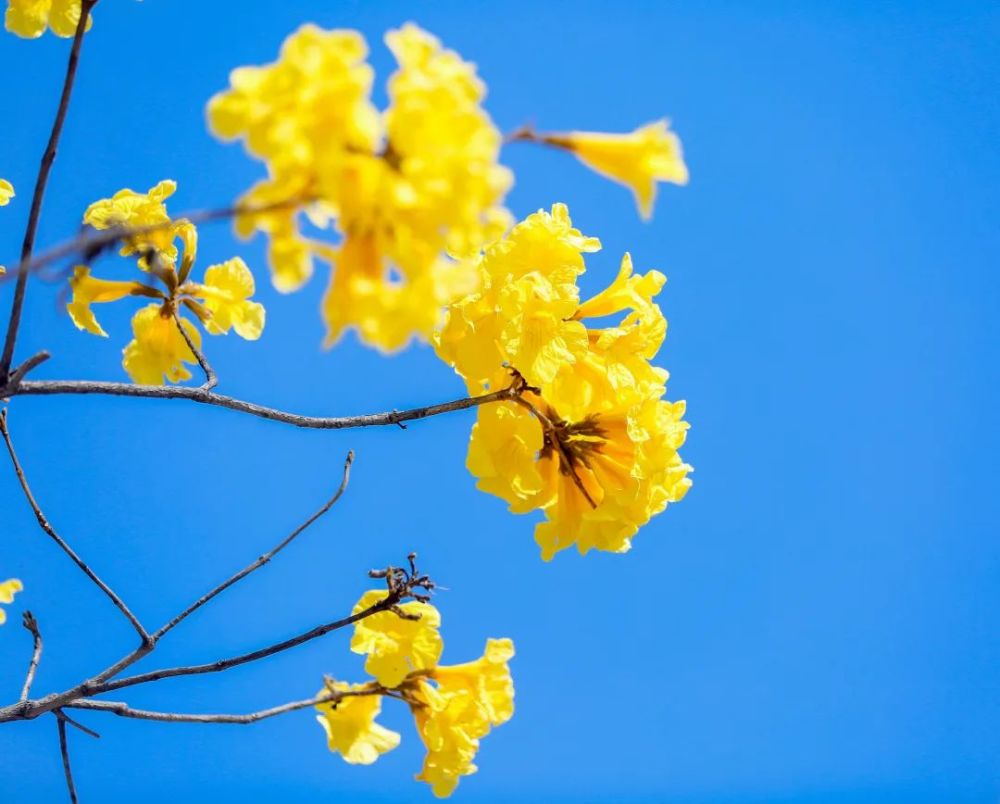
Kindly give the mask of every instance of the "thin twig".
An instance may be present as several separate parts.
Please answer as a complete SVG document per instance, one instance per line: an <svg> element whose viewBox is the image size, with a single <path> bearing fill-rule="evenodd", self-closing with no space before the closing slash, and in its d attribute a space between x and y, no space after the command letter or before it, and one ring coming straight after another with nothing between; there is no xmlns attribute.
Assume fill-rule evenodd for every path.
<svg viewBox="0 0 1000 804"><path fill-rule="evenodd" d="M70 558L108 597L129 621L138 633L143 643L149 642L150 637L139 621L117 594L105 583L95 573L58 534L48 521L33 495L14 448L7 423L7 409L0 411L0 434L5 442L17 477L23 492L42 530L53 539L56 543Z"/></svg>
<svg viewBox="0 0 1000 804"><path fill-rule="evenodd" d="M51 357L50 353L46 350L42 350L27 359L10 373L9 384L15 386L20 383L26 374L47 360Z"/></svg>
<svg viewBox="0 0 1000 804"><path fill-rule="evenodd" d="M350 416L319 417L296 414L238 399L200 388L181 386L163 386L135 385L127 383L78 380L23 381L19 386L0 389L0 398L28 395L105 395L159 399L181 399L215 406L303 428L322 429L344 429L361 427L393 425L494 402L509 401L519 396L523 389L517 385L482 395L408 410Z"/></svg>
<svg viewBox="0 0 1000 804"><path fill-rule="evenodd" d="M218 381L217 375L208 362L206 357L194 342L183 325L182 320L178 312L174 310L173 317L176 325L186 343L205 375L205 381L200 387L201 390L209 391L217 385Z"/></svg>
<svg viewBox="0 0 1000 804"><path fill-rule="evenodd" d="M67 114L78 67L79 59L89 13L98 0L82 0L81 11L71 48L59 103L45 150L42 157L35 183L29 215L23 240L12 307L2 354L0 358L0 383L6 384L13 358L22 312L30 263L46 188Z"/></svg>
<svg viewBox="0 0 1000 804"><path fill-rule="evenodd" d="M60 746L65 777L71 804L77 804L78 800L71 769L66 733L66 721L62 718L57 717L58 730Z"/></svg>
<svg viewBox="0 0 1000 804"><path fill-rule="evenodd" d="M100 734L72 718L61 709L57 709L52 711L60 720L64 720L66 723L73 726L84 733L96 739L100 739Z"/></svg>
<svg viewBox="0 0 1000 804"><path fill-rule="evenodd" d="M234 657L200 665L181 666L151 671L115 680L110 680L92 687L88 694L100 694L127 687L179 676L193 675L225 671L233 667L259 660L292 648L323 636L331 632L345 627L374 614L392 609L400 601L392 594L360 612L338 620L318 626L294 637L261 649Z"/></svg>
<svg viewBox="0 0 1000 804"><path fill-rule="evenodd" d="M256 215L288 208L294 208L309 202L308 198L296 196L290 198L258 205L245 205L237 204L216 208L193 210L178 214L165 221L139 226L115 226L100 231L86 230L75 237L60 243L41 253L30 262L27 272L32 273L72 255L79 254L88 260L118 242L170 228L182 219L196 225L230 218L240 215Z"/></svg>
<svg viewBox="0 0 1000 804"><path fill-rule="evenodd" d="M304 531L330 510L343 494L349 481L350 471L354 456L353 452L349 452L345 461L341 482L334 494L325 502L323 506L297 527L283 540L279 544L231 577L208 592L155 632L152 636L153 642L157 641L191 614L228 588L270 561Z"/></svg>
<svg viewBox="0 0 1000 804"><path fill-rule="evenodd" d="M43 647L42 639L36 618L30 611L25 611L22 616L22 626L31 633L33 638L33 650L20 698L22 702L27 700L38 668Z"/></svg>
<svg viewBox="0 0 1000 804"><path fill-rule="evenodd" d="M164 712L136 709L123 702L96 700L81 700L65 705L72 708L109 712L123 717L166 722L189 723L250 724L268 718L351 696L381 694L381 688L374 686L369 690L328 692L312 698L288 703L247 714L195 714Z"/></svg>

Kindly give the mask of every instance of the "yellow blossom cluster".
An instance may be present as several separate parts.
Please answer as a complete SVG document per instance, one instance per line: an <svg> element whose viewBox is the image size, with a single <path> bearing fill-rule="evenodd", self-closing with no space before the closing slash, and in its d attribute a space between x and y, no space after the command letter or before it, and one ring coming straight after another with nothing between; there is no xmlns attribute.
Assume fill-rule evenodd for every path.
<svg viewBox="0 0 1000 804"><path fill-rule="evenodd" d="M582 554L593 548L624 553L640 526L688 491L690 467L678 456L688 425L683 421L684 403L663 400L668 372L651 364L665 337L666 322L654 299L666 280L659 271L635 275L627 253L612 284L589 300L580 301L577 279L585 271L584 254L599 250L600 242L573 229L566 206L556 203L550 212L539 211L514 227L506 237L488 246L478 264L481 290L450 306L446 323L434 341L439 355L461 375L473 395L518 383L525 390L513 401L480 406L470 441L467 464L483 490L507 500L515 514L541 509L547 518L536 527L535 536L545 560L574 543Z"/></svg>
<svg viewBox="0 0 1000 804"><path fill-rule="evenodd" d="M0 206L6 206L15 195L14 188L12 184L8 180L0 179Z"/></svg>
<svg viewBox="0 0 1000 804"><path fill-rule="evenodd" d="M82 0L8 0L5 18L5 26L8 31L22 38L39 38L48 28L58 36L67 38L74 36L82 11ZM90 29L93 17L87 17L86 30Z"/></svg>
<svg viewBox="0 0 1000 804"><path fill-rule="evenodd" d="M23 586L20 580L16 579L9 579L0 583L0 603L7 604L13 603L14 595L23 590ZM7 615L5 610L0 607L0 625L6 622Z"/></svg>
<svg viewBox="0 0 1000 804"><path fill-rule="evenodd" d="M243 196L242 204L259 212L240 216L236 230L246 236L259 229L269 236L269 260L276 288L289 293L309 280L316 258L331 265L331 279L321 307L330 346L349 328L355 328L363 342L389 352L401 348L414 337L427 339L440 323L443 307L474 288L476 275L466 258L509 226L511 218L501 204L512 178L497 162L502 137L480 105L486 92L473 67L417 26L408 24L384 37L399 66L387 83L388 107L380 113L370 101L373 78L364 37L352 30L325 30L306 24L286 39L277 62L264 66L238 68L230 74L230 88L212 98L207 110L212 132L226 140L242 138L249 153L267 164L268 176ZM322 229L336 232L332 241L316 239Z"/></svg>
<svg viewBox="0 0 1000 804"><path fill-rule="evenodd" d="M353 764L370 764L400 743L400 735L377 724L383 696L401 699L409 705L419 734L427 750L422 769L416 778L429 784L436 797L449 797L462 777L476 772L474 761L482 737L512 717L514 689L508 663L515 653L511 639L488 639L483 656L469 663L449 666L438 664L444 644L439 633L440 615L431 604L413 600L398 606L399 612L383 611L357 621L351 644L352 651L367 655L365 668L375 679L362 685L329 680L324 692L343 693L343 697L317 705L318 720L326 732L329 748ZM358 614L386 599L386 590L371 590L363 595L352 613Z"/></svg>
<svg viewBox="0 0 1000 804"><path fill-rule="evenodd" d="M188 219L170 220L164 201L177 189L174 181L164 180L144 194L127 189L92 204L85 212L83 222L97 229L124 228L134 232L123 238L122 256L138 255L137 265L149 278L143 281L106 280L92 276L88 266L77 265L70 281L72 296L66 308L76 328L101 336L108 337L91 310L92 304L116 301L131 295L155 300L137 311L132 318L133 339L123 350L123 367L135 383L153 385L190 379L191 374L185 365L198 362L193 349L200 349L201 335L196 325L180 314L183 309L193 314L209 334L225 334L232 330L249 341L261 337L266 315L262 305L249 299L255 292L253 275L239 256L207 268L201 283L189 279L197 254L197 230Z"/></svg>

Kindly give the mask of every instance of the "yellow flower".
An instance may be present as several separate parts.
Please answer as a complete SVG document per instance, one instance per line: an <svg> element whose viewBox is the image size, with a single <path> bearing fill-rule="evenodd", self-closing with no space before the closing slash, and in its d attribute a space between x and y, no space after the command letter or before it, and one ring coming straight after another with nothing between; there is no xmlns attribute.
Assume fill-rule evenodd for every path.
<svg viewBox="0 0 1000 804"><path fill-rule="evenodd" d="M325 731L330 751L341 754L345 761L351 764L369 765L375 762L379 756L397 747L401 739L398 733L387 729L374 721L381 711L382 695L367 694L342 697L339 701L322 703L315 707L320 714L316 718ZM334 691L363 691L371 687L366 684L350 684L335 681L331 686ZM320 694L330 690L326 687Z"/></svg>
<svg viewBox="0 0 1000 804"><path fill-rule="evenodd" d="M23 38L36 38L42 35L48 26L59 37L72 37L75 33L82 10L81 0L9 0L5 18L5 26L7 30ZM87 17L86 30L90 29L93 18Z"/></svg>
<svg viewBox="0 0 1000 804"><path fill-rule="evenodd" d="M517 400L479 407L466 462L482 490L507 500L514 514L541 509L547 518L534 531L544 560L574 544L582 554L592 549L624 553L638 529L669 504L682 498L690 486L689 467L677 454L685 439L684 404L664 401L667 372L651 363L664 339L667 323L654 300L666 280L657 270L636 276L626 253L617 276L610 286L581 304L576 279L584 270L583 253L599 249L599 243L573 229L565 206L556 204L551 213L534 213L486 250L479 264L480 291L452 305L435 344L439 355L464 378L471 394L507 387L518 376L526 388ZM588 320L625 314L610 326L590 327Z"/></svg>
<svg viewBox="0 0 1000 804"><path fill-rule="evenodd" d="M190 227L190 223L182 219L172 225L164 201L176 191L176 183L171 180L163 180L145 193L139 193L127 188L119 191L110 198L100 200L90 205L85 212L83 222L101 230L116 227L136 227L157 226L161 227L150 232L131 236L125 239L120 253L125 256L150 249L155 249L161 260L172 266L177 262L178 250L174 242L176 237ZM144 254L139 261L140 267L148 269L148 261Z"/></svg>
<svg viewBox="0 0 1000 804"><path fill-rule="evenodd" d="M0 179L0 206L6 206L15 194L13 185L8 181L4 179Z"/></svg>
<svg viewBox="0 0 1000 804"><path fill-rule="evenodd" d="M432 680L418 679L414 695L416 702L412 709L419 734L428 751L421 771L416 778L430 784L435 797L450 797L462 776L473 774L477 769L473 761L480 745L480 739L488 734L492 727L506 723L513 715L514 687L508 664L515 652L510 639L488 639L483 657L473 662L454 666L438 666L431 674Z"/></svg>
<svg viewBox="0 0 1000 804"><path fill-rule="evenodd" d="M267 164L269 179L257 183L240 201L248 208L272 207L266 212L242 214L236 222L240 235L263 230L270 239L268 253L275 286L284 293L297 289L311 276L316 255L330 265L332 273L321 311L327 329L326 344L333 345L349 327L356 329L362 341L387 352L403 348L413 337L427 339L441 322L443 307L473 289L475 273L464 260L509 226L509 215L500 203L511 182L509 171L497 164L502 137L481 107L485 91L472 66L420 28L409 24L385 36L399 66L387 84L388 108L380 115L370 101L372 70L364 61L367 49L359 33L304 26L287 38L278 61L262 67L244 67L232 72L230 89L214 97L207 108L210 128L223 139L243 138L249 152ZM302 234L303 215L312 226L336 232L332 240L314 240Z"/></svg>
<svg viewBox="0 0 1000 804"><path fill-rule="evenodd" d="M16 579L9 579L0 583L0 603L6 604L13 603L14 595L23 590L23 586L20 580ZM0 608L0 624L6 623L6 611Z"/></svg>
<svg viewBox="0 0 1000 804"><path fill-rule="evenodd" d="M155 303L142 308L133 315L132 324L134 338L123 350L123 367L136 384L155 385L163 383L165 377L168 382L179 382L188 379L192 376L183 363L196 364L196 358L178 328L167 306ZM184 328L194 345L200 349L201 337L196 327L185 319L181 319Z"/></svg>
<svg viewBox="0 0 1000 804"><path fill-rule="evenodd" d="M137 282L104 280L91 276L90 270L87 266L77 265L70 281L72 292L72 299L67 305L67 310L73 322L78 329L87 331L107 338L107 334L99 324L90 308L91 304L115 301L130 295L148 295L149 288Z"/></svg>
<svg viewBox="0 0 1000 804"><path fill-rule="evenodd" d="M254 278L242 258L237 257L206 269L203 284L191 286L190 294L204 300L204 305L211 314L206 323L206 327L211 334L225 334L232 328L242 337L248 340L259 339L264 326L265 312L263 305L248 300L255 290Z"/></svg>
<svg viewBox="0 0 1000 804"><path fill-rule="evenodd" d="M585 132L535 135L539 140L570 151L582 162L597 172L630 188L635 196L642 218L647 219L651 217L655 198L657 182L669 182L682 185L688 182L688 171L683 159L680 140L669 128L665 119L641 127L629 134L616 134Z"/></svg>
<svg viewBox="0 0 1000 804"><path fill-rule="evenodd" d="M368 655L365 668L383 687L396 688L410 672L435 667L444 646L439 632L440 616L436 608L429 604L416 601L409 601L398 606L407 615L417 615L420 619L406 619L391 611L380 612L357 621L351 643L351 651ZM370 590L361 597L351 613L356 614L374 605L387 596L386 590Z"/></svg>

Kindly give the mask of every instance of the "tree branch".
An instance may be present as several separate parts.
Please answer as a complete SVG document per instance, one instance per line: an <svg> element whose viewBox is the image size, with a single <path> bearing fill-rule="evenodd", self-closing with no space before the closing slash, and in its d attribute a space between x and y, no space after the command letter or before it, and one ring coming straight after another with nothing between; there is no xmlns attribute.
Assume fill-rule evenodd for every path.
<svg viewBox="0 0 1000 804"><path fill-rule="evenodd" d="M328 692L312 698L288 703L247 714L195 714L164 712L135 709L123 702L95 700L81 700L65 705L71 708L109 712L122 717L168 722L187 723L249 724L271 717L351 696L381 694L381 688L376 685L369 690L334 692Z"/></svg>
<svg viewBox="0 0 1000 804"><path fill-rule="evenodd" d="M51 525L40 508L33 495L13 445L7 423L7 409L0 411L0 434L5 442L17 477L25 497L33 511L39 525L86 575L96 585L101 589L129 621L136 630L144 644L149 643L150 637L139 621L117 594L105 583L95 573L58 534Z"/></svg>
<svg viewBox="0 0 1000 804"><path fill-rule="evenodd" d="M38 227L44 196L68 110L76 75L89 13L98 0L82 0L80 17L74 35L59 103L45 150L42 157L34 187L30 210L22 246L12 307L2 354L0 358L0 384L6 384L11 366L22 313L30 262Z"/></svg>
<svg viewBox="0 0 1000 804"><path fill-rule="evenodd" d="M205 375L205 382L200 386L200 390L209 391L217 385L218 381L217 375L208 362L204 354L196 345L183 325L179 314L175 309L173 316L176 325L184 340L194 356Z"/></svg>
<svg viewBox="0 0 1000 804"><path fill-rule="evenodd" d="M474 407L488 403L513 400L523 392L523 385L516 383L507 388L478 396L407 410L349 416L319 417L296 414L238 399L200 388L181 386L161 386L135 385L130 383L77 380L43 380L39 381L24 381L17 385L0 389L0 398L29 395L105 395L159 399L181 399L223 408L298 427L316 429L345 429L362 427L392 425Z"/></svg>
<svg viewBox="0 0 1000 804"><path fill-rule="evenodd" d="M66 782L70 799L73 804L77 804L78 800L71 769L66 734L66 724L64 719L57 716L58 730L61 754Z"/></svg>
<svg viewBox="0 0 1000 804"><path fill-rule="evenodd" d="M37 621L30 611L25 611L22 616L23 627L33 635L33 650L20 698L22 702L28 699L40 660L43 644Z"/></svg>
<svg viewBox="0 0 1000 804"><path fill-rule="evenodd" d="M349 452L345 461L341 483L333 495L325 502L323 506L297 527L283 540L269 551L194 602L190 606L152 634L152 640L156 642L188 616L222 592L256 570L269 562L303 532L324 515L336 504L345 491L349 481L351 467L354 457L353 452Z"/></svg>

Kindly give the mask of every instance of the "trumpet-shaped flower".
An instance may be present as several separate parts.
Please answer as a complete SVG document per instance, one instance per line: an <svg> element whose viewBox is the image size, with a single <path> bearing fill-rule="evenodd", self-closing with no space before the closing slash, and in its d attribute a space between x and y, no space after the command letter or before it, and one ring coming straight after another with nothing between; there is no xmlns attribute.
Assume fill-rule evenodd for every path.
<svg viewBox="0 0 1000 804"><path fill-rule="evenodd" d="M451 795L462 776L470 775L477 770L473 760L480 746L480 739L488 734L491 727L503 724L512 717L514 689L508 663L515 653L510 639L488 639L483 657L467 664L452 666L438 666L431 675L433 681L422 679L417 682L413 712L418 732L428 751L421 771L416 778L429 784L435 796L443 798Z"/></svg>
<svg viewBox="0 0 1000 804"><path fill-rule="evenodd" d="M265 310L262 304L248 300L255 292L254 278L244 261L237 257L223 263L211 266L206 269L203 282L197 285L191 285L190 294L204 300L204 307L212 314L206 321L206 327L211 334L226 334L232 327L243 339L256 340L261 336L265 320Z"/></svg>
<svg viewBox="0 0 1000 804"><path fill-rule="evenodd" d="M513 228L506 237L487 248L479 263L480 291L453 305L435 343L439 354L463 377L472 395L519 382L523 388L517 400L479 407L466 462L481 489L507 500L514 514L542 509L547 519L536 527L535 536L545 559L574 544L582 554L594 548L612 552L626 552L638 528L688 491L690 469L677 454L685 439L684 404L664 401L667 372L651 364L666 334L666 321L654 300L666 280L659 271L634 275L630 256L625 254L619 273L609 287L581 303L575 280L584 271L583 254L600 248L598 242L574 230L565 207L557 204L550 213L538 212ZM621 320L611 326L591 327L589 320L622 314Z"/></svg>
<svg viewBox="0 0 1000 804"><path fill-rule="evenodd" d="M407 619L392 611L381 611L358 621L351 642L351 651L367 655L365 668L383 687L396 688L410 672L435 667L444 646L439 632L440 616L436 608L429 604L417 601L410 601L397 606L406 614L417 619ZM388 593L384 590L370 590L363 595L354 608L352 614L357 614L385 599Z"/></svg>
<svg viewBox="0 0 1000 804"><path fill-rule="evenodd" d="M537 135L540 140L572 152L582 162L597 172L631 188L643 219L651 218L656 192L657 182L669 182L682 185L688 182L688 171L683 159L681 144L677 135L670 131L665 119L641 127L628 134L617 134L586 132Z"/></svg>
<svg viewBox="0 0 1000 804"><path fill-rule="evenodd" d="M23 586L20 580L13 578L0 583L0 603L8 604L13 603L14 595L23 590ZM0 607L0 625L6 622L7 615L5 610Z"/></svg>
<svg viewBox="0 0 1000 804"><path fill-rule="evenodd" d="M79 265L75 267L73 276L70 280L72 295L71 301L67 304L67 310L75 326L96 335L107 337L106 333L97 321L90 307L91 304L116 301L131 295L147 295L150 289L138 282L105 280L93 277L88 266Z"/></svg>
<svg viewBox="0 0 1000 804"><path fill-rule="evenodd" d="M6 206L15 194L14 187L8 180L0 179L0 206Z"/></svg>
<svg viewBox="0 0 1000 804"><path fill-rule="evenodd" d="M163 262L175 265L178 255L178 249L174 242L181 230L191 226L184 219L172 223L164 201L176 191L176 182L164 179L145 193L139 193L127 188L119 191L110 198L98 201L90 205L84 213L84 223L100 230L116 227L160 227L146 233L131 235L125 238L120 252L124 257L137 252L141 254L140 267L148 268L147 256L143 252L153 248Z"/></svg>
<svg viewBox="0 0 1000 804"><path fill-rule="evenodd" d="M381 711L382 696L376 694L346 695L339 699L319 704L314 708L320 713L316 718L325 731L330 751L341 754L346 763L368 765L374 763L381 755L397 747L401 739L399 734L374 722ZM335 682L320 692L368 692L370 685Z"/></svg>
<svg viewBox="0 0 1000 804"><path fill-rule="evenodd" d="M230 89L214 97L207 108L210 128L223 139L243 138L249 153L267 163L269 178L253 187L241 200L248 210L236 220L240 235L263 230L270 238L268 251L275 287L284 292L295 290L311 277L316 256L330 265L332 275L321 311L327 329L326 344L333 345L346 329L354 328L365 343L389 352L405 346L413 337L427 338L441 322L444 307L474 287L475 273L463 259L503 231L510 219L500 202L510 184L510 173L496 163L502 138L481 106L485 91L472 66L413 24L388 33L385 39L400 68L388 81L388 108L380 115L370 101L372 70L364 61L367 47L359 34L351 31L323 31L308 24L287 38L278 61L266 66L240 68L232 73ZM335 231L333 241L306 237L303 217L312 227Z"/></svg>
<svg viewBox="0 0 1000 804"><path fill-rule="evenodd" d="M166 380L174 383L189 379L191 375L184 363L195 364L197 359L178 328L168 305L153 303L137 311L132 319L133 339L123 350L123 367L136 384L155 385L161 384ZM196 327L185 319L179 319L186 333L196 347L200 348L201 336Z"/></svg>
<svg viewBox="0 0 1000 804"><path fill-rule="evenodd" d="M39 38L48 27L58 36L66 38L74 36L82 11L82 0L9 0L5 17L5 26L8 31L22 38ZM89 30L92 24L92 18L88 17L85 30Z"/></svg>

